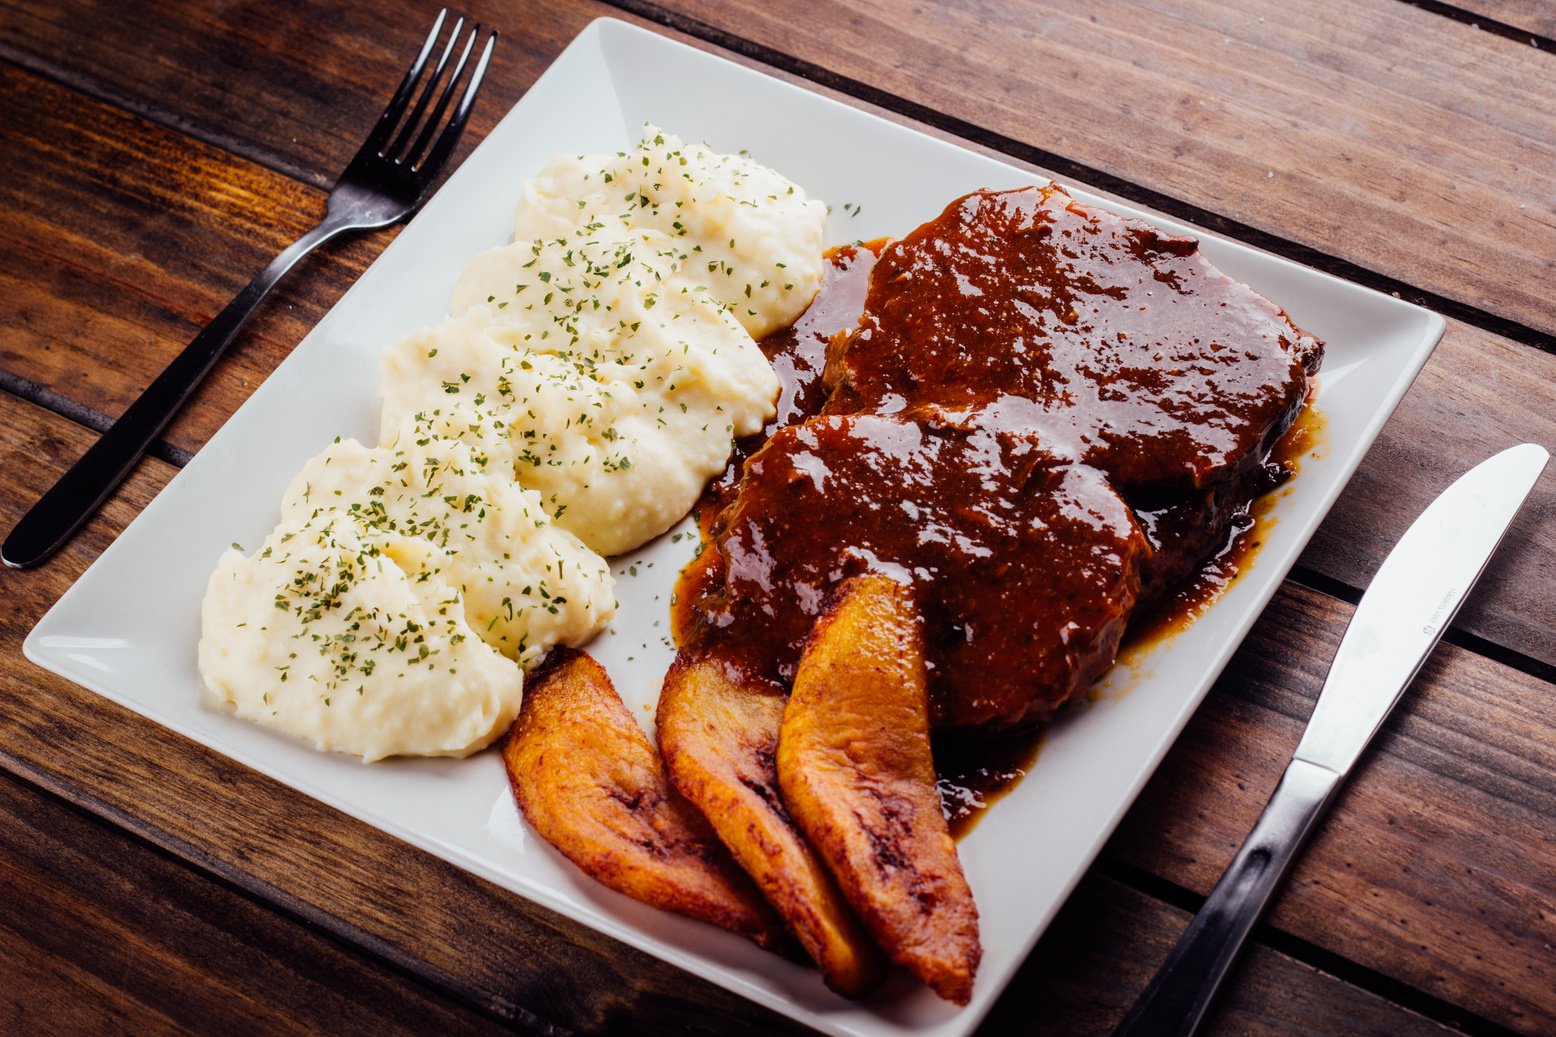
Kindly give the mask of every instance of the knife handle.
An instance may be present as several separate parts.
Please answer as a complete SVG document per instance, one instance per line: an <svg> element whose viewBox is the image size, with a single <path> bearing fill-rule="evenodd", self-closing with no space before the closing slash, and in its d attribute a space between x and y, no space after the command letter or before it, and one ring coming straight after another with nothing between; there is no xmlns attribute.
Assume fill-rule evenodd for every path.
<svg viewBox="0 0 1556 1037"><path fill-rule="evenodd" d="M1301 759L1292 760L1248 838L1160 969L1114 1032L1112 1037L1189 1037L1197 1030L1219 986L1237 958L1243 944L1342 782L1342 775Z"/></svg>

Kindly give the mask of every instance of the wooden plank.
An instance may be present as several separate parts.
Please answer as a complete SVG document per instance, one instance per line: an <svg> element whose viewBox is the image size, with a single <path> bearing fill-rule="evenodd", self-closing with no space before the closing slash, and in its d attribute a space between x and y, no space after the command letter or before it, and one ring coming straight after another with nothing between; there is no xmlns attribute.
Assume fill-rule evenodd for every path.
<svg viewBox="0 0 1556 1037"><path fill-rule="evenodd" d="M664 9L849 80L1081 167L1078 179L1118 178L1105 186L1164 207L1176 201L1550 334L1556 326L1547 298L1556 250L1556 64L1538 50L1391 0L1370 0L1337 6L1265 0L1198 0L1122 5L1099 0L1060 3L923 5L909 0L846 0L821 19L802 0L628 0L627 6L649 13Z"/></svg>
<svg viewBox="0 0 1556 1037"><path fill-rule="evenodd" d="M1539 49L1550 50L1549 41L1556 36L1556 9L1546 0L1472 0L1468 2L1442 6L1454 17L1472 26L1484 29L1488 27L1488 20L1515 31L1506 34L1516 41ZM1434 3L1430 9L1438 9Z"/></svg>
<svg viewBox="0 0 1556 1037"><path fill-rule="evenodd" d="M107 415L117 415L255 273L323 214L323 193L77 94L11 66L0 65L0 87L10 103L0 108L0 133L8 142L0 161L0 282L9 304L0 315L0 367ZM275 292L229 355L165 435L178 448L196 451L305 333L393 234L382 233L325 249Z"/></svg>
<svg viewBox="0 0 1556 1037"><path fill-rule="evenodd" d="M8 774L0 773L0 883L8 892L0 901L0 984L13 1025L0 1024L7 1033L35 1035L134 1032L198 1034L235 1033L373 1035L389 1033L493 1034L510 1032L507 1026L441 993L407 981L406 977L195 873L104 822L72 808Z"/></svg>
<svg viewBox="0 0 1556 1037"><path fill-rule="evenodd" d="M0 129L14 145L0 152L0 283L16 304L0 315L0 368L108 415L118 414L266 258L307 226L323 203L318 191L16 69L0 66L0 83L13 103L0 113ZM1525 439L1556 445L1556 415L1540 403L1556 380L1556 358L1456 322L1302 563L1351 587L1363 587L1399 533L1448 479L1499 448ZM390 239L385 233L331 248L279 288L240 343L166 434L170 443L192 453L210 437ZM1556 602L1543 585L1522 575L1556 567L1556 525L1526 517L1459 621L1461 629L1556 666ZM1556 509L1555 472L1540 484L1530 517Z"/></svg>
<svg viewBox="0 0 1556 1037"><path fill-rule="evenodd" d="M192 5L166 0L126 5L74 0L44 4L7 0L0 7L0 54L63 82L79 86L196 137L240 152L322 188L332 184L377 118L431 26L437 8L415 3L342 4L329 2ZM611 9L587 0L528 6L520 13L496 0L460 5L464 12L503 33L467 134L475 141L484 136L561 49L589 21Z"/></svg>
<svg viewBox="0 0 1556 1037"><path fill-rule="evenodd" d="M97 976L68 961L63 961L5 929L0 927L0 986L8 995L0 1007L0 1024L7 1032L42 1037L69 1037L81 1034L135 1033L153 1037L194 1034L179 1028L153 1007L136 1003L116 989L98 981Z"/></svg>
<svg viewBox="0 0 1556 1037"><path fill-rule="evenodd" d="M0 681L10 706L0 714L0 764L104 815L230 882L503 1015L526 1011L563 1026L589 1029L610 1024L706 1032L747 1024L779 1029L776 1018L444 864L24 662L17 647L25 631L172 472L162 462L146 461L119 497L49 567L2 577L9 608L0 621ZM1430 790L1440 815L1465 830L1507 830L1508 814L1542 807L1521 788L1551 781L1549 721L1525 716L1528 680L1461 652L1452 671L1428 676L1419 695L1448 695L1447 713L1465 696L1486 716L1487 736L1457 732L1452 743L1394 736L1383 744L1389 767L1442 769L1449 777ZM1212 719L1229 709L1242 720L1228 741L1192 737L1172 758L1178 767L1132 815L1128 825L1166 827L1160 852L1150 846L1153 836L1125 837L1118 853L1190 889L1202 884L1232 825L1243 822L1255 792L1244 792L1225 809L1205 796L1179 796L1182 775L1247 774L1292 737L1294 705L1254 706L1223 690L1206 709ZM0 393L0 462L17 477L0 495L0 527L6 526L88 438L79 427ZM1479 966L1459 959L1464 940L1442 934L1413 960L1399 960L1390 915L1367 912L1313 933L1314 942L1414 977L1423 968L1422 989L1488 999L1454 978ZM1285 628L1330 630L1345 610L1320 596L1296 594L1262 626L1247 668L1277 694L1298 697L1317 680L1319 632L1294 640ZM1450 908L1476 942L1510 918L1505 892L1543 888L1528 873L1546 860L1537 853L1494 887L1455 880ZM1128 997L1108 970L1087 970L1069 979L1076 1003L1123 1004ZM1526 799L1505 807L1454 770L1490 755L1514 769L1492 791ZM1126 928L1090 955L1118 958L1170 940ZM1396 874L1381 906L1409 914L1411 899L1449 899ZM1049 987L1021 982L1011 988L1011 1017L1048 1010ZM1347 866L1323 855L1302 888L1340 888ZM1392 828L1416 838L1414 813L1399 827L1363 813L1364 838L1387 845ZM1269 981L1270 999L1255 1015L1284 1019L1280 992L1298 982L1288 976ZM1541 960L1520 934L1497 960ZM1051 960L1069 961L1081 954L1063 937ZM1282 644L1303 645L1303 653L1283 662ZM1523 741L1499 742L1505 732L1522 732ZM1070 1016L1080 1027L1085 1007Z"/></svg>
<svg viewBox="0 0 1556 1037"><path fill-rule="evenodd" d="M1093 873L1079 886L1013 980L979 1032L984 1035L1024 1033L1093 1035L1106 1032L1123 1016L1189 922L1188 915ZM1345 1034L1354 1037L1385 1037L1456 1032L1375 995L1358 989L1255 943L1231 977L1201 1032L1206 1034L1279 1035Z"/></svg>
<svg viewBox="0 0 1556 1037"><path fill-rule="evenodd" d="M26 572L3 570L0 587L10 607L0 619L0 684L9 705L0 715L0 765L150 839L225 880L353 943L367 946L436 986L456 992L500 1015L588 1031L651 1019L654 1030L711 1034L745 1022L776 1034L800 1032L772 1014L465 873L272 781L25 661L19 645L27 630L173 474L171 466L147 459L98 517L47 566ZM0 465L14 476L0 492L0 528L10 528L22 510L86 444L82 428L0 392Z"/></svg>
<svg viewBox="0 0 1556 1037"><path fill-rule="evenodd" d="M1100 0L1066 3L920 5L908 0L849 0L820 15L801 0L621 0L621 6L656 17L689 18L839 76L1088 170L1103 187L1138 184L1150 202L1180 202L1192 216L1212 214L1550 334L1556 327L1544 290L1556 264L1556 65L1535 48L1390 0L1330 6L1212 0L1120 6ZM173 4L102 5L75 0L38 10L35 5L0 7L0 33L14 58L148 110L323 185L343 166L420 31L426 11L408 0L379 5L272 5L209 9ZM519 26L511 9L489 0L469 5L471 14L507 31L475 129L483 132L586 21L611 8L578 0L526 10ZM148 41L144 49L116 45L129 38Z"/></svg>
<svg viewBox="0 0 1556 1037"><path fill-rule="evenodd" d="M1394 543L1436 495L1462 473L1498 451L1521 442L1534 442L1556 451L1556 415L1547 402L1556 383L1556 358L1461 323L1451 322L1443 340L1299 560L1299 564L1352 587L1365 587ZM1555 464L1543 475L1456 621L1454 626L1550 666L1556 666L1556 589L1549 577L1556 565L1556 468Z"/></svg>
<svg viewBox="0 0 1556 1037"><path fill-rule="evenodd" d="M1556 1033L1556 829L1556 717L1549 708L1552 686L1451 646L1441 646L1397 709L1297 868L1270 916L1275 926L1450 1003L1462 1005L1520 1033ZM1298 741L1352 609L1339 601L1289 585L1262 618L1229 669L1137 802L1106 851L1199 893L1207 893L1251 827Z"/></svg>

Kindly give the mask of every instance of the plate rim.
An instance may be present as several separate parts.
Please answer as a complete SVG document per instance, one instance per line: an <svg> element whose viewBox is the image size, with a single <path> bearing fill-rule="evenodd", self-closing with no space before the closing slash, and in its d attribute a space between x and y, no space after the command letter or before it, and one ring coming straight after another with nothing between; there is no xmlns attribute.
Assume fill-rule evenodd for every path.
<svg viewBox="0 0 1556 1037"><path fill-rule="evenodd" d="M1211 678L1181 704L1168 725L1160 730L1145 763L1087 851L1084 864L1073 871L1049 913L1031 931L995 982L981 974L973 1004L918 1032L966 1034L981 1022L1135 801L1282 584L1293 563L1328 514L1445 333L1446 320L1433 311L1254 246L1119 199L1100 196L1080 182L1063 181L1078 198L1234 248L1261 254L1333 290L1361 293L1390 305L1396 314L1420 321L1407 361L1395 370L1383 404L1368 419L1360 446L1347 456L1299 545L1238 616L1234 634L1219 643ZM500 887L791 1018L834 1034L865 1033L803 1007L735 974L702 972L700 958L597 910L580 918L579 906L541 885L498 872L469 852L417 832L389 817L343 802L344 798L248 753L213 744L177 719L111 688L46 652L40 643L46 627L67 609L73 595L126 537L185 476L188 466L179 470L40 618L23 641L23 653L31 662L126 707L208 750L222 755ZM520 96L491 132L439 188L439 195L455 185L505 121L516 116L539 88L593 46L608 65L606 47L610 33L714 63L720 70L761 77L812 101L842 109L927 142L999 164L1027 178L1046 178L1044 174L1015 164L1011 155L987 155L925 132L915 123L898 122L805 85L729 58L725 52L706 51L654 30L607 16L589 22ZM318 351L302 349L370 279L369 275L421 219L425 208L353 283L233 413L239 415L278 372ZM201 448L221 435L231 418Z"/></svg>

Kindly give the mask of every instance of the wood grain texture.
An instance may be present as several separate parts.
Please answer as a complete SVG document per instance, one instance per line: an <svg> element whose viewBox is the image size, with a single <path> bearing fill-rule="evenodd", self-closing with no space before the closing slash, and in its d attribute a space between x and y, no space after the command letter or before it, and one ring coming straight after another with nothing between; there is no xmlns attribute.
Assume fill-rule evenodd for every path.
<svg viewBox="0 0 1556 1037"><path fill-rule="evenodd" d="M123 4L76 0L44 3L8 0L0 8L0 55L147 116L179 132L237 152L322 189L330 186L360 145L431 26L439 6L405 0L376 4L290 3L196 4L170 0ZM588 21L611 10L589 0L518 4L481 0L457 8L502 32L483 91L455 160L468 152Z"/></svg>
<svg viewBox="0 0 1556 1037"><path fill-rule="evenodd" d="M1522 32L1513 38L1519 42L1549 51L1549 47L1533 37L1542 36L1548 39L1556 37L1556 8L1547 0L1464 0L1448 6L1456 9L1455 16L1473 26L1482 25L1488 19Z"/></svg>
<svg viewBox="0 0 1556 1037"><path fill-rule="evenodd" d="M0 688L8 707L0 712L0 765L102 816L235 885L502 1017L587 1031L631 1027L642 1017L664 1032L717 1033L747 1021L776 1033L800 1032L776 1016L476 878L272 781L25 661L19 648L26 631L172 475L171 466L148 459L85 530L47 566L27 572L0 570L0 591L10 606L0 618ZM88 436L77 425L0 393L0 467L14 475L0 494L0 528L10 528L20 513L85 445Z"/></svg>
<svg viewBox="0 0 1556 1037"><path fill-rule="evenodd" d="M1556 715L1550 710L1551 686L1451 646L1440 646L1383 729L1275 904L1270 920L1277 927L1448 1002L1469 1008L1519 1033L1556 1033L1556 832ZM1133 808L1106 851L1201 894L1208 893L1255 820L1294 750L1352 610L1346 604L1289 584L1262 617L1227 671Z"/></svg>
<svg viewBox="0 0 1556 1037"><path fill-rule="evenodd" d="M1556 325L1544 301L1556 242L1550 54L1387 0L1335 7L1194 1L1171 5L850 4L827 8L672 0L673 8L806 62L1089 169L1544 331ZM402 0L379 6L118 4L0 4L0 137L0 372L115 414L252 273L322 212L323 192L382 103L429 12ZM10 609L0 624L0 764L151 840L196 872L158 887L174 918L142 939L152 960L179 967L172 936L199 930L208 872L353 946L318 992L326 1011L343 1011L386 960L452 995L453 1032L470 1004L497 1018L597 1032L783 1030L776 1017L474 879L22 662L20 636L172 472L150 461L59 561L39 573L0 575ZM1521 1033L1556 1031L1555 739L1546 683L1449 648L1434 660L1299 868L1271 923L1312 946ZM1330 598L1288 586L1120 831L1106 859L1202 894L1236 848L1295 742L1349 609ZM1311 571L1360 588L1414 513L1461 469L1519 439L1555 444L1556 357L1456 322L1302 562ZM1093 876L1001 1001L985 1031L1100 1032L1118 1015L1183 922L1160 903ZM0 908L0 990L22 981L67 1033L105 1028L190 1033L155 977L105 974L110 936L139 916L130 902L89 895L84 861L74 895L41 889L49 908L83 915L70 948ZM323 253L282 288L169 436L181 449L197 449L390 239L381 234ZM1224 1033L1433 1032L1432 1023L1266 949L1258 950L1215 1026ZM1464 629L1531 658L1556 665L1556 504L1548 475L1459 622ZM575 0L517 8L493 0L478 11L509 28L466 150L602 6ZM0 393L0 526L6 527L89 441L79 427ZM245 960L229 946L205 967L198 1003L244 988L228 971ZM1497 0L1502 20L1538 17L1544 8ZM292 960L333 961L323 943Z"/></svg>
<svg viewBox="0 0 1556 1037"><path fill-rule="evenodd" d="M0 132L8 142L0 162L0 282L9 303L0 313L0 368L115 417L254 274L323 215L323 193L107 106L85 101L80 95L10 66L0 65L0 87L9 102L0 109ZM382 233L326 247L279 287L164 438L191 453L199 448L327 310L329 305L393 235Z"/></svg>
<svg viewBox="0 0 1556 1037"><path fill-rule="evenodd" d="M1010 984L1008 994L993 1008L979 1036L1023 1034L1106 1034L1120 1020L1188 924L1189 916L1093 872L1082 882ZM1344 1034L1350 1037L1398 1037L1456 1032L1369 993L1365 993L1255 942L1233 974L1200 1033L1261 1037Z"/></svg>
<svg viewBox="0 0 1556 1037"><path fill-rule="evenodd" d="M17 304L0 313L0 368L108 415L118 415L238 286L322 212L322 192L19 70L0 66L0 82L15 102L0 118L12 146L0 153L0 284ZM1556 416L1540 402L1556 380L1556 358L1457 321L1304 558L1303 565L1351 587L1364 587L1398 535L1441 485L1501 447L1528 440L1556 447ZM391 231L328 247L281 286L165 436L176 448L193 452L212 435L392 238ZM1517 532L1458 621L1461 628L1531 658L1556 666L1556 602L1543 586L1518 574L1556 568L1556 526L1543 519L1556 512L1556 473L1543 479Z"/></svg>
<svg viewBox="0 0 1556 1037"><path fill-rule="evenodd" d="M0 886L9 894L0 900L0 1031L30 1035L99 1033L135 1031L178 1034L375 1035L400 1033L489 1034L510 1032L499 1021L334 942L323 935L200 876L107 823L72 808L12 776L0 772Z"/></svg>
<svg viewBox="0 0 1556 1037"><path fill-rule="evenodd" d="M1544 297L1556 253L1556 67L1540 50L1391 0L1339 5L1187 0L1141 4L964 1L926 6L907 0L845 0L820 17L801 0L622 0L626 8L685 17L1098 172L1549 333L1556 325ZM428 11L408 0L376 5L278 4L202 7L173 2L114 6L69 0L49 7L13 2L0 9L0 32L15 59L143 108L151 114L323 187L342 167L420 33ZM472 128L483 134L570 38L594 16L620 13L588 0L522 6L486 0L467 5L470 14L508 32ZM149 41L145 49L116 46L125 38Z"/></svg>
<svg viewBox="0 0 1556 1037"><path fill-rule="evenodd" d="M589 1031L708 1033L740 1031L791 1032L774 1016L472 877L202 748L78 687L43 673L21 659L18 641L41 613L172 473L168 465L148 460L104 512L49 568L0 576L12 607L0 621L0 684L11 706L0 714L0 764L143 836L184 860L388 960L498 1017ZM216 940L203 982L239 982L222 970L243 960L218 955L228 936L197 903L216 894L202 876L179 877L176 867L151 850L94 853L83 845L109 836L82 819L72 835L36 821L14 852L57 861L55 874L81 892L58 895L57 910L83 913L77 934L55 946L53 933L0 912L0 937L27 951L17 982L38 993L30 1008L91 1028L109 1017L180 1033L154 977L115 972L112 982L89 978L113 943L93 926L108 926L124 940L140 925L149 930L139 938L173 955L180 939ZM1082 920L1044 941L1038 961L1067 963L1065 970L1030 966L1002 1000L996 1018L1054 1017L1043 1032L1095 1031L1099 1004L1120 1016L1131 992L1110 973L1076 965L1131 956L1140 983L1179 922L1165 906L1106 885L1070 912L1104 912L1110 921L1100 928ZM1428 1032L1427 1024L1381 1000L1279 956L1261 955L1268 973L1233 999L1222 1032L1298 1033L1286 992L1297 989L1313 1004L1339 1005L1377 1022L1377 1032ZM87 437L76 425L0 394L0 463L21 476L0 498L0 524L7 524ZM90 868L144 868L160 876L162 901L142 911L131 894L147 882L94 880ZM316 992L325 1004L356 996L365 980L339 961L343 973ZM91 1010L63 1002L60 988L77 983L103 988ZM271 932L274 921L254 915L255 929ZM22 464L40 444L42 464Z"/></svg>
<svg viewBox="0 0 1556 1037"><path fill-rule="evenodd" d="M1556 382L1556 358L1452 320L1445 336L1297 564L1356 588L1366 587L1393 545L1425 507L1459 475L1496 452L1522 442L1535 442L1556 453L1556 410L1549 405ZM1556 663L1556 471L1556 464L1545 471L1455 622L1456 627L1550 666Z"/></svg>
<svg viewBox="0 0 1556 1037"><path fill-rule="evenodd" d="M665 9L1053 155L1466 304L1552 333L1556 319L1545 302L1556 249L1556 64L1538 50L1390 0L1335 5L1233 0L1178 0L1124 5L1100 1L1005 4L987 0L925 5L908 0L843 0L826 19L812 17L802 0L667 0Z"/></svg>

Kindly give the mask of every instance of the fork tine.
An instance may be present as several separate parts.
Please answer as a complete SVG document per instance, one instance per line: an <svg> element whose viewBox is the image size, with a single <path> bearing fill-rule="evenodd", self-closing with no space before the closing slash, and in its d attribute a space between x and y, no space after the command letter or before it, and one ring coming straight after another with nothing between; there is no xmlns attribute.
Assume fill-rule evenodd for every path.
<svg viewBox="0 0 1556 1037"><path fill-rule="evenodd" d="M384 145L403 114L434 45L441 32L448 10L443 8L439 13L429 34L394 95L361 149L363 153L383 154Z"/></svg>
<svg viewBox="0 0 1556 1037"><path fill-rule="evenodd" d="M384 157L397 161L405 146L420 123L432 94L438 86L454 47L461 33L464 19L461 15L456 21L438 62L431 75L427 78L411 112L402 124L393 142L383 153Z"/></svg>
<svg viewBox="0 0 1556 1037"><path fill-rule="evenodd" d="M413 145L402 157L403 164L414 168L436 132L466 65L481 28L478 22L470 33L458 63L449 76L433 110L426 120L421 133Z"/></svg>
<svg viewBox="0 0 1556 1037"><path fill-rule="evenodd" d="M483 81L498 35L494 29L488 37L485 47L471 76L453 116L420 168L422 172L435 175L451 153L461 135Z"/></svg>

